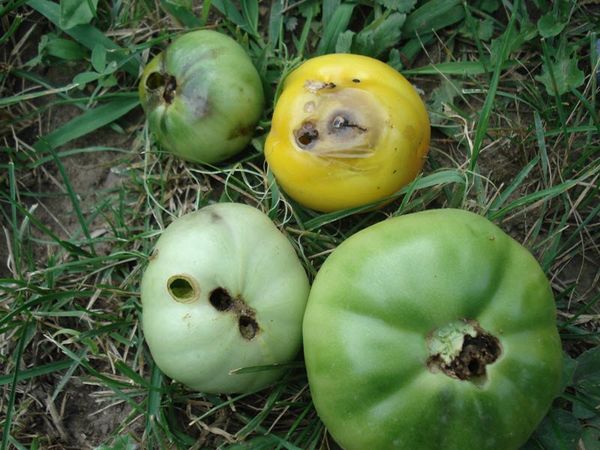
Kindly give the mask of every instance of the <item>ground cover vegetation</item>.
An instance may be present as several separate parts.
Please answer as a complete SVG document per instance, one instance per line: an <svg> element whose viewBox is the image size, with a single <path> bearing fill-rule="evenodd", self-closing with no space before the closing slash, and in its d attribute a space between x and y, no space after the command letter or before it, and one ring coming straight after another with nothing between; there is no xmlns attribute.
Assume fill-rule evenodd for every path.
<svg viewBox="0 0 600 450"><path fill-rule="evenodd" d="M0 449L131 449L136 448L337 449L312 406L301 354L288 368L285 377L266 390L244 395L209 395L193 392L163 376L151 360L140 326L139 282L156 238L174 218L213 202L239 201L263 210L294 245L311 280L332 250L358 230L389 217L432 208L454 207L473 211L490 219L534 253L552 284L565 360L564 390L525 447L529 449L598 449L600 436L599 203L600 148L598 110L600 6L595 1L314 0L260 2L256 0L92 0L87 1L9 0L0 2L0 391ZM423 96L432 122L431 148L422 175L400 191L382 208L365 207L320 214L293 203L278 187L262 156L272 111L284 77L308 57L334 52L350 52L376 57L402 72ZM161 150L149 132L138 99L137 84L144 65L179 33L203 27L219 30L236 39L246 49L261 76L268 103L249 147L238 156L215 166L186 163Z"/></svg>

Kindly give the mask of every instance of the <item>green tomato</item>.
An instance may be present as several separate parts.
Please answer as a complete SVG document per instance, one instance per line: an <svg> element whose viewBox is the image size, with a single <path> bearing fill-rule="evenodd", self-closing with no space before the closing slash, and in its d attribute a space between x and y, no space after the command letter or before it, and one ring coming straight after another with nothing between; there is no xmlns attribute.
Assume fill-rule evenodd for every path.
<svg viewBox="0 0 600 450"><path fill-rule="evenodd" d="M215 31L201 30L181 35L145 67L139 86L139 92L141 103L146 113L150 129L165 148L181 158L194 162L213 163L227 159L242 150L250 141L264 105L264 97L261 80L252 62L242 47L229 37Z"/></svg>
<svg viewBox="0 0 600 450"><path fill-rule="evenodd" d="M232 372L239 368L287 363L295 357L301 343L301 324L309 289L307 276L291 244L265 214L250 206L233 203L221 203L206 207L175 220L160 237L142 278L141 295L143 310L142 324L145 337L155 362L164 373L196 390L213 393L239 393L255 391L275 381L283 373L280 368L237 374Z"/></svg>
<svg viewBox="0 0 600 450"><path fill-rule="evenodd" d="M388 449L419 450L514 450L524 443L548 410L559 390L562 364L562 350L556 324L553 296L547 279L536 261L528 251L486 219L465 211L447 209L422 212L390 219L361 231L344 242L330 255L318 273L311 290L303 325L305 358L311 392L317 412L335 439L345 450Z"/></svg>

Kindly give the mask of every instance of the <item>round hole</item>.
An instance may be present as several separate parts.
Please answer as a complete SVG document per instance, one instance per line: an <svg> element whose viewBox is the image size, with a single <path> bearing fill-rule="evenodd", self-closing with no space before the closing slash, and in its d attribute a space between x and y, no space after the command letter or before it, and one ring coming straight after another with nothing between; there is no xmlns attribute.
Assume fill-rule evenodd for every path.
<svg viewBox="0 0 600 450"><path fill-rule="evenodd" d="M252 317L243 315L238 319L239 330L241 334L245 339L250 340L254 338L258 332L259 329L258 324Z"/></svg>
<svg viewBox="0 0 600 450"><path fill-rule="evenodd" d="M210 293L209 297L209 301L213 307L219 311L225 311L231 309L234 303L233 299L227 290L219 287L215 289Z"/></svg>
<svg viewBox="0 0 600 450"><path fill-rule="evenodd" d="M480 370L480 366L479 362L475 359L472 359L468 364L468 369L470 373L474 375L478 375Z"/></svg>
<svg viewBox="0 0 600 450"><path fill-rule="evenodd" d="M196 300L199 294L199 290L194 280L190 277L186 275L176 275L169 278L167 285L168 290L173 299L181 303L187 303Z"/></svg>
<svg viewBox="0 0 600 450"><path fill-rule="evenodd" d="M306 122L302 124L301 129L296 130L295 135L296 141L301 148L306 149L311 148L319 137L319 133L314 124L310 122Z"/></svg>
<svg viewBox="0 0 600 450"><path fill-rule="evenodd" d="M165 77L159 72L154 72L150 74L149 75L146 80L146 88L149 90L156 90L160 88L165 85Z"/></svg>

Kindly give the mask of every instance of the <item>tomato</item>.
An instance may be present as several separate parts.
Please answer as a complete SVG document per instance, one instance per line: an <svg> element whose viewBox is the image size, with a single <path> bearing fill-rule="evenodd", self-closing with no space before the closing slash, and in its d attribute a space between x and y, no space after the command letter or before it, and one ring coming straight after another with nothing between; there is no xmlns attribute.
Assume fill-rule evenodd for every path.
<svg viewBox="0 0 600 450"><path fill-rule="evenodd" d="M271 129L265 144L265 156L277 181L290 196L303 205L319 211L333 211L367 204L381 199L392 194L415 178L421 169L429 147L430 133L429 119L424 105L413 86L399 73L384 63L365 56L346 54L331 54L310 59L288 76L274 110Z"/></svg>
<svg viewBox="0 0 600 450"><path fill-rule="evenodd" d="M301 324L309 289L307 276L291 244L265 214L247 205L231 203L222 203L208 206L179 218L169 225L160 237L143 276L141 290L143 331L154 360L164 373L196 390L213 393L250 392L266 386L282 375L281 368L234 375L232 370L253 366L271 365L288 362L296 356L301 342Z"/></svg>
<svg viewBox="0 0 600 450"><path fill-rule="evenodd" d="M139 86L140 99L147 116L149 127L161 145L179 157L193 162L214 163L227 159L242 150L248 143L253 135L256 124L262 113L264 102L264 96L260 77L244 49L231 38L215 31L201 30L185 34L177 38L161 53L152 59L143 72Z"/></svg>
<svg viewBox="0 0 600 450"><path fill-rule="evenodd" d="M303 325L305 358L311 392L317 412L335 439L345 450L388 449L413 450L514 450L524 443L547 411L560 388L562 354L555 316L556 312L550 285L539 265L527 250L486 219L465 211L447 209L429 211L393 218L364 229L343 242L328 258L316 276L309 298Z"/></svg>

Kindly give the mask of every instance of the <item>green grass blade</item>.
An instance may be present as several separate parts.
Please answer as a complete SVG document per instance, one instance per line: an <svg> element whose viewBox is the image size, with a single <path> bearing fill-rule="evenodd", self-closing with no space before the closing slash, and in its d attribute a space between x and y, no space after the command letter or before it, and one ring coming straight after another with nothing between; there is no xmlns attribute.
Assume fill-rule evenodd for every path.
<svg viewBox="0 0 600 450"><path fill-rule="evenodd" d="M470 156L470 162L469 166L470 170L474 170L477 163L478 157L487 131L491 113L494 105L494 101L500 78L500 74L504 63L508 55L508 51L510 46L511 36L513 32L518 10L519 10L520 1L517 1L513 7L513 11L503 38L498 62L496 64L488 92L477 123L473 145L472 153Z"/></svg>
<svg viewBox="0 0 600 450"><path fill-rule="evenodd" d="M63 360L42 365L34 366L33 368L22 371L19 372L16 381L19 382L67 369L73 365L73 360ZM14 374L6 375L0 376L0 386L5 385L14 381Z"/></svg>
<svg viewBox="0 0 600 450"><path fill-rule="evenodd" d="M79 222L82 231L89 242L91 254L95 256L95 248L83 213L80 204L78 197L74 190L64 167L61 161L51 147L50 151L61 176Z"/></svg>
<svg viewBox="0 0 600 450"><path fill-rule="evenodd" d="M0 450L8 450L8 441L12 424L12 417L16 396L16 388L19 381L20 365L24 350L28 341L31 336L31 332L35 330L35 324L31 324L28 319L22 326L22 328L18 344L16 353L14 357L14 373L12 374L11 387L8 400L6 406L6 416L4 422L2 445L1 445Z"/></svg>
<svg viewBox="0 0 600 450"><path fill-rule="evenodd" d="M529 174L534 167L539 163L540 157L536 156L533 160L528 163L516 176L511 184L507 187L504 190L492 203L489 208L488 215L493 215L508 199L516 190L522 183Z"/></svg>
<svg viewBox="0 0 600 450"><path fill-rule="evenodd" d="M456 61L454 62L446 62L435 64L431 64L426 66L410 69L402 70L402 73L406 75L455 75L464 77L469 76L481 75L492 71L489 67L485 65L480 61ZM518 64L514 61L505 61L502 65L502 70L510 68Z"/></svg>
<svg viewBox="0 0 600 450"><path fill-rule="evenodd" d="M111 123L124 115L140 104L138 98L125 98L123 99L117 99L89 110L41 138L34 144L34 148L42 151L48 148L56 148Z"/></svg>
<svg viewBox="0 0 600 450"><path fill-rule="evenodd" d="M460 0L430 0L409 14L404 25L403 33L407 35L426 34L440 29L460 21L464 18L464 10Z"/></svg>
<svg viewBox="0 0 600 450"><path fill-rule="evenodd" d="M335 11L331 19L327 24L324 30L320 41L316 51L317 55L332 53L335 49L335 45L340 34L346 30L350 21L355 5L353 4L341 4Z"/></svg>

